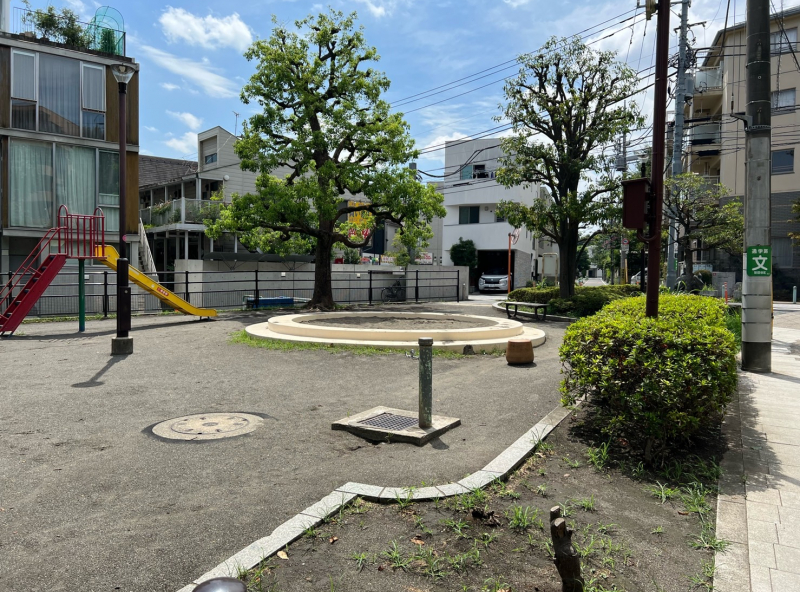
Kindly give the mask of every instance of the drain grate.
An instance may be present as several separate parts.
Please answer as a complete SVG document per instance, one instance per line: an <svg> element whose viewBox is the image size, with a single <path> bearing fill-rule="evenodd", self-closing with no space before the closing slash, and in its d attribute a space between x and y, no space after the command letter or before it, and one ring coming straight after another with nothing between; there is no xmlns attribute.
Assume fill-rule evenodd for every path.
<svg viewBox="0 0 800 592"><path fill-rule="evenodd" d="M373 417L358 422L359 424L388 430L399 431L418 425L418 419L415 417L404 416L391 413L382 413Z"/></svg>

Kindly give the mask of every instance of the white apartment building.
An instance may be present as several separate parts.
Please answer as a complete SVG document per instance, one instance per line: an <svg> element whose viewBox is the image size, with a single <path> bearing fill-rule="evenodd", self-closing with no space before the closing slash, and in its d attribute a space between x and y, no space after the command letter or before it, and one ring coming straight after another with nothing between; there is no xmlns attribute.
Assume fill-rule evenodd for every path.
<svg viewBox="0 0 800 592"><path fill-rule="evenodd" d="M441 231L436 224L434 229L441 234L442 263L451 266L450 247L462 238L472 240L478 250L479 273L507 269L509 234L515 229L496 213L497 207L502 200L514 201L530 206L539 194L539 186L505 188L494 179L499 165L498 158L502 156L499 138L447 142L445 148L445 177L436 187L444 197L444 205L447 212L441 223ZM527 281L536 275L541 266L541 253L537 253L532 236L526 229L521 228L517 242L511 248L513 287L524 287ZM543 243L543 247L549 252L556 250L555 244Z"/></svg>

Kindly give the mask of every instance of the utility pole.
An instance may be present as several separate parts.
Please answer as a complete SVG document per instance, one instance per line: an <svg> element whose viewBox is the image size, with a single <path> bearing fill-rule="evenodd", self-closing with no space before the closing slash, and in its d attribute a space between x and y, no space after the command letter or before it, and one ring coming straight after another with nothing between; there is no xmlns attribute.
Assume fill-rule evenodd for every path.
<svg viewBox="0 0 800 592"><path fill-rule="evenodd" d="M745 128L746 180L744 205L745 229L742 298L742 369L754 372L771 372L772 308L771 200L771 121L770 0L747 0L746 17L746 103Z"/></svg>
<svg viewBox="0 0 800 592"><path fill-rule="evenodd" d="M650 200L650 207L647 213L649 221L647 242L649 247L646 295L646 317L658 317L658 305L661 252L660 246L663 211L663 197L667 92L670 6L668 1L660 0L657 9L657 28L655 74L652 163L651 169L652 178L651 182L652 196Z"/></svg>
<svg viewBox="0 0 800 592"><path fill-rule="evenodd" d="M685 82L688 18L688 10L691 0L682 0L678 58L677 79L675 98L675 120L672 161L672 177L682 174L682 159L684 112L686 86ZM667 263L666 286L671 289L675 287L677 278L675 244L677 232L674 221L670 217L667 251ZM676 193L677 187L673 186L672 191Z"/></svg>

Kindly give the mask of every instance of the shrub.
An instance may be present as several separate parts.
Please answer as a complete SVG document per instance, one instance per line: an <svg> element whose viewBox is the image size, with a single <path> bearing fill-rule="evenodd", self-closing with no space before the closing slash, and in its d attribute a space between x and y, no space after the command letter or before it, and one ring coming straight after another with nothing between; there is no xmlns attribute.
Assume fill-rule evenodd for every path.
<svg viewBox="0 0 800 592"><path fill-rule="evenodd" d="M560 299L559 288L524 288L515 290L511 292L509 299L524 302L550 304L549 311L554 314L564 314L576 316L584 316L593 314L597 312L610 302L624 297L640 293L639 287L630 285L610 285L606 286L577 287L574 296L568 299Z"/></svg>
<svg viewBox="0 0 800 592"><path fill-rule="evenodd" d="M704 269L699 271L695 272L695 276L699 278L703 283L703 284L707 286L712 285L713 277L712 273L709 271Z"/></svg>
<svg viewBox="0 0 800 592"><path fill-rule="evenodd" d="M734 335L724 327L724 315L719 315L719 303L712 299L687 296L661 296L659 318L644 318L645 298L632 298L613 302L596 315L579 320L567 329L560 353L565 376L561 388L563 404L568 405L585 396L589 398L606 434L625 437L632 446L644 449L645 459L650 462L654 453L682 440L687 440L720 423L724 409L736 387L736 345Z"/></svg>

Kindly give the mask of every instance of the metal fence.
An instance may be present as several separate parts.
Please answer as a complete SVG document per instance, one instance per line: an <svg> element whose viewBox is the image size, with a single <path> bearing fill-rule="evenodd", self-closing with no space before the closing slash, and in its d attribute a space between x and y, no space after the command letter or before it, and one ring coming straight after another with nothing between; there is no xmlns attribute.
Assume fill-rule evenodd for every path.
<svg viewBox="0 0 800 592"><path fill-rule="evenodd" d="M159 272L159 283L193 305L206 308L227 309L260 308L291 305L286 299L292 299L294 305L302 305L312 298L314 285L314 271L255 271ZM334 301L342 304L355 303L378 304L385 293L391 294L390 301L418 302L429 301L459 301L461 277L459 270L422 270L400 271L366 270L362 271L332 271L332 284ZM79 279L77 270L62 270L28 315L34 317L63 316L76 316L79 309L78 291ZM112 271L88 271L84 274L86 315L107 315L116 311L116 273ZM133 314L157 313L171 308L151 294L134 285L131 306ZM0 312L9 304L11 300L0 303ZM3 282L10 280L10 272ZM26 284L23 278L20 289Z"/></svg>

